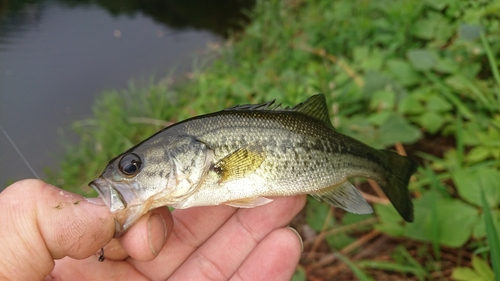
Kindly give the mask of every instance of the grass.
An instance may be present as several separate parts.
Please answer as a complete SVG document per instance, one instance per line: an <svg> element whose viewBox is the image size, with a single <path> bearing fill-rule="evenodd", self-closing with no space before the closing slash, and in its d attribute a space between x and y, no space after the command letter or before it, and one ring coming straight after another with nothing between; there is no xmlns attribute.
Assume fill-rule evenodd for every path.
<svg viewBox="0 0 500 281"><path fill-rule="evenodd" d="M421 166L409 185L415 203L415 223L405 224L375 184L356 179L355 183L375 208L375 214L367 216L349 214L310 199L306 207L292 223L305 238L305 251L294 280L350 280L354 279L397 280L467 280L472 276L477 280L500 279L498 233L500 227L500 77L498 70L500 51L500 1L415 1L319 0L313 1L285 0L280 1L259 1L251 13L252 23L223 46L213 47L214 62L176 80L171 78L141 86L132 84L127 90L104 92L94 107L94 117L73 124L81 139L79 146L69 147L60 174L54 175L52 182L68 189L82 193L93 192L85 185L100 173L109 159L168 124L199 114L216 111L236 104L257 103L276 99L286 105L293 105L318 92L326 94L333 124L341 132L359 139L374 147L394 149L419 161Z"/></svg>

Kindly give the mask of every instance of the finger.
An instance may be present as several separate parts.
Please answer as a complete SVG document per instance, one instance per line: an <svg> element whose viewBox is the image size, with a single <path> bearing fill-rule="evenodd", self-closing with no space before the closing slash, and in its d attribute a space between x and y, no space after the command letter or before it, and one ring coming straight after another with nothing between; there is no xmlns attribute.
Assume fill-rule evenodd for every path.
<svg viewBox="0 0 500 281"><path fill-rule="evenodd" d="M171 214L167 207L161 207L147 213L120 238L120 242L123 248L128 254L132 258L139 261L149 261L155 258L159 254L165 243L170 232L173 228L173 222Z"/></svg>
<svg viewBox="0 0 500 281"><path fill-rule="evenodd" d="M277 280L290 280L300 259L302 249L300 236L293 230L286 228L281 228L272 232L263 239L255 248L230 280L234 281L245 280Z"/></svg>
<svg viewBox="0 0 500 281"><path fill-rule="evenodd" d="M59 259L66 256L77 258L84 258L92 255L100 248L110 241L114 233L114 219L106 206L100 206L87 202L83 197L57 188L38 180L25 180L13 184L0 194L0 221L2 225L0 229L0 235L3 239L0 248L3 256L12 258L0 259L0 264L6 265L1 268L14 269L15 279L30 280L40 280L50 272L54 265L54 259Z"/></svg>
<svg viewBox="0 0 500 281"><path fill-rule="evenodd" d="M105 260L111 260L118 261L128 259L129 255L122 246L119 239L113 239L103 248L104 254L103 252ZM102 252L98 251L96 254L96 259L98 259L102 253Z"/></svg>
<svg viewBox="0 0 500 281"><path fill-rule="evenodd" d="M56 266L52 273L48 276L47 280L142 280L148 280L129 263L123 260L130 256L137 259L148 260L152 259L156 256L153 250L157 253L164 245L167 235L167 230L172 228L172 218L167 207L156 209L146 214L135 224L119 239L114 239L104 248L105 262L98 262L97 256L92 256L84 261L76 261L70 258L65 258L56 262Z"/></svg>
<svg viewBox="0 0 500 281"><path fill-rule="evenodd" d="M99 262L95 256L92 256L83 260L77 260L67 257L57 261L54 269L43 281L72 280L135 280L133 281L149 280L136 270L127 261L120 261L104 260L103 262Z"/></svg>
<svg viewBox="0 0 500 281"><path fill-rule="evenodd" d="M297 213L301 210L305 203L305 196L297 196L293 197L282 197L274 198L274 201L266 205L251 209L240 209L211 238L195 252L188 259L171 277L172 280L226 280L234 274L243 262L261 240L273 230L286 226Z"/></svg>
<svg viewBox="0 0 500 281"><path fill-rule="evenodd" d="M132 259L127 260L132 264L141 272L151 279L165 279L173 273L187 258L233 215L236 209L228 206L215 206L211 207L197 207L186 209L172 211L174 225L169 237L162 250L154 260L147 262L143 262Z"/></svg>

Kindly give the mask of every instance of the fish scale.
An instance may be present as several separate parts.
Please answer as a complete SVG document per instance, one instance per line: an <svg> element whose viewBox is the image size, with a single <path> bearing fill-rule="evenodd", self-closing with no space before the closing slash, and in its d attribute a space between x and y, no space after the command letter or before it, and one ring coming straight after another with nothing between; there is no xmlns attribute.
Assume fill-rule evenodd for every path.
<svg viewBox="0 0 500 281"><path fill-rule="evenodd" d="M314 124L302 123L303 131L298 131L292 135L291 131L283 130L288 124L282 120L263 119L267 122L255 122L256 114L247 114L247 112L240 112L236 111L227 113L223 118L217 118L220 123L228 122L230 126L222 126L209 121L209 123L221 129L198 133L200 140L214 149L216 157L222 157L239 148L252 144L257 144L265 147L266 153L266 160L261 164L262 169L255 171L259 173L271 164L276 168L263 173L273 182L285 177L290 184L296 184L295 178L289 176L285 169L284 161L292 161L296 171L311 173L319 182L323 181L322 187L327 184L346 178L347 173L342 170L343 166L336 163L335 158L341 157L326 141L319 145L314 144L301 133L307 130L311 138L320 138L324 136L320 131L321 127L315 129ZM234 144L220 151L216 148L221 145L217 140L217 135L229 134L228 142ZM185 129L193 134L205 123L203 118L199 118L198 123L188 123ZM243 136L247 134L252 136L242 139L231 139L231 136ZM279 113L275 112L262 112L262 116ZM333 173L325 167L331 165L335 168ZM272 132L275 143L268 140ZM231 124L232 120L237 120L236 124ZM288 185L283 188L288 189Z"/></svg>
<svg viewBox="0 0 500 281"><path fill-rule="evenodd" d="M348 179L355 177L364 177L377 181L403 218L408 221L413 221L413 208L407 186L410 177L418 166L408 158L389 151L374 149L357 140L339 133L331 125L324 95L316 95L291 108L284 108L271 102L262 104L237 106L221 111L191 118L165 128L112 160L101 176L89 184L98 191L110 209L116 211L120 227L118 234L124 231L150 209L165 205L177 208L188 208L198 206L226 205L243 208L255 207L271 202L270 196L288 196L302 194L310 194L315 198L354 213L371 213L372 209Z"/></svg>

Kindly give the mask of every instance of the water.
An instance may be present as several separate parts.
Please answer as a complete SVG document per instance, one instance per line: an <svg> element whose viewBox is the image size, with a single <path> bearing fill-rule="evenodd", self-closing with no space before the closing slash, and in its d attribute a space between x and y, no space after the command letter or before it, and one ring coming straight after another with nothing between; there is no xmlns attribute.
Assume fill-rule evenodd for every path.
<svg viewBox="0 0 500 281"><path fill-rule="evenodd" d="M208 43L221 43L228 25L236 19L242 21L240 9L252 6L247 1L240 6L222 4L217 8L218 1L186 1L184 6L176 1L159 1L149 7L141 6L139 2L127 2L128 6L115 7L105 1L93 1L91 5L84 1L14 1L17 7L0 8L0 123L6 130L38 174L43 175L44 169L58 170L57 163L64 151L63 139L71 139L70 123L91 116L91 106L96 96L104 89L125 88L131 80L148 80L153 74L160 78L175 68L178 76L190 70L193 58L204 53ZM0 133L0 189L8 182L34 176L5 137ZM217 20L217 16L227 21ZM228 5L233 10L227 11Z"/></svg>

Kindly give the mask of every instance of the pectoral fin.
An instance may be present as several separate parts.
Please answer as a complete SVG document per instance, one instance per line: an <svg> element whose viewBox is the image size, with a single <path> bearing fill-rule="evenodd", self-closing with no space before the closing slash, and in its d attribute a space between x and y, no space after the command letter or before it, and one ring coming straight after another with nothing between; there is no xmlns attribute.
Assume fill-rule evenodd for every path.
<svg viewBox="0 0 500 281"><path fill-rule="evenodd" d="M343 209L349 212L360 214L368 214L373 213L373 210L356 188L347 180L339 185L332 186L311 194L315 199L326 202L332 205Z"/></svg>
<svg viewBox="0 0 500 281"><path fill-rule="evenodd" d="M224 203L225 204L232 207L241 208L251 208L267 204L273 201L274 200L264 197L258 197L256 198L247 198L233 201L229 201Z"/></svg>
<svg viewBox="0 0 500 281"><path fill-rule="evenodd" d="M250 146L241 148L226 156L214 165L214 170L221 175L220 183L231 180L240 179L245 177L255 171L261 164L264 161L265 157L264 153L261 147L257 146Z"/></svg>

